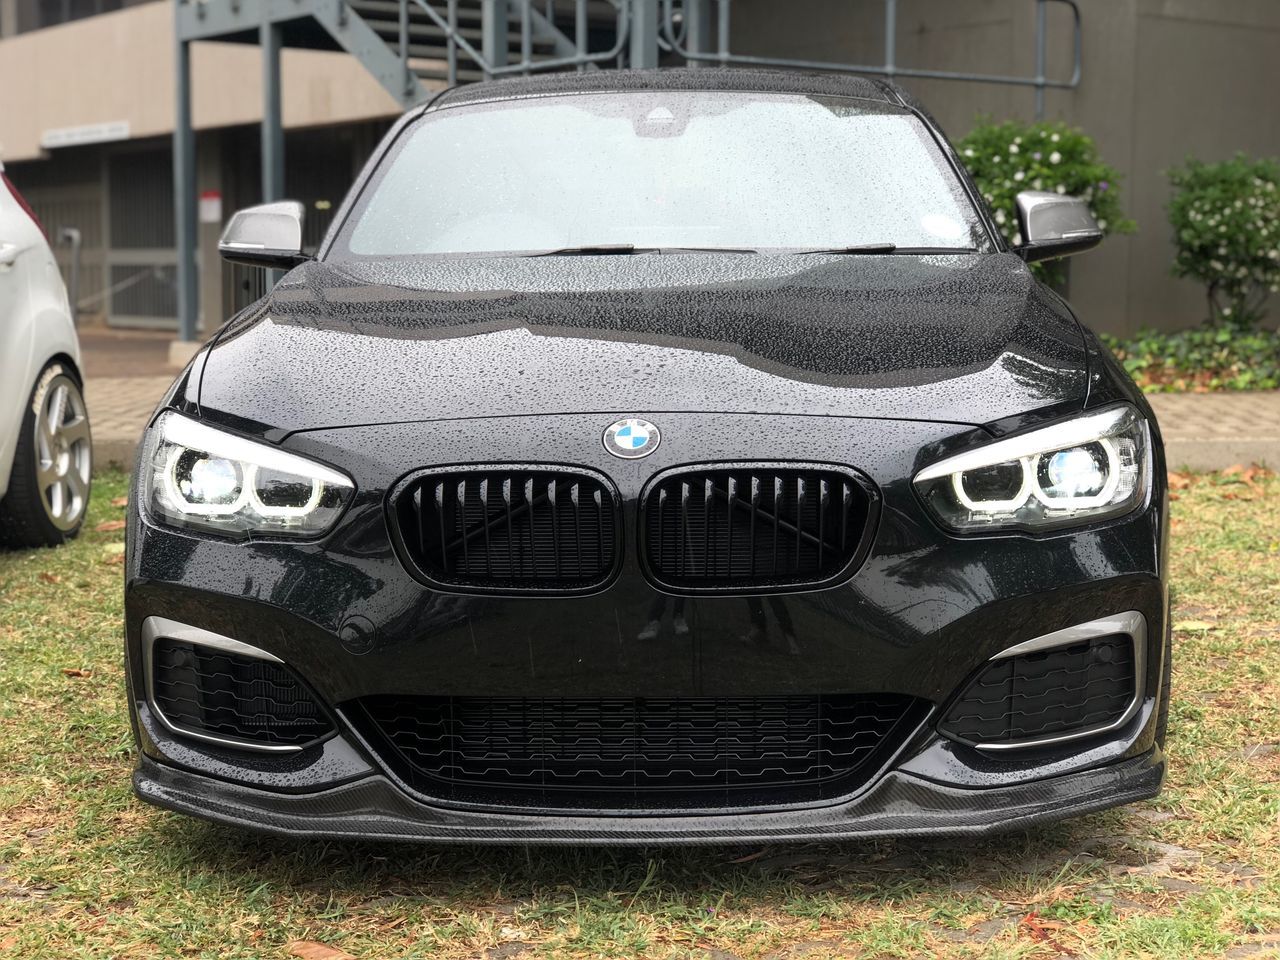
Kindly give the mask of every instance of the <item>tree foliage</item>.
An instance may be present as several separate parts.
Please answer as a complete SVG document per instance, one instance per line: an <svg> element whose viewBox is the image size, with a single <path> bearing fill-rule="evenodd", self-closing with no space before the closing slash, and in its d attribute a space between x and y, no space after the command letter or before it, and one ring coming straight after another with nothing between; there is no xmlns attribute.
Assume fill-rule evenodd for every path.
<svg viewBox="0 0 1280 960"><path fill-rule="evenodd" d="M1194 279L1206 287L1210 326L1250 330L1264 317L1268 294L1280 291L1280 163L1273 159L1253 159L1240 153L1230 161L1209 164L1193 159L1168 173L1175 192L1169 210L1176 248L1173 271L1176 276Z"/></svg>

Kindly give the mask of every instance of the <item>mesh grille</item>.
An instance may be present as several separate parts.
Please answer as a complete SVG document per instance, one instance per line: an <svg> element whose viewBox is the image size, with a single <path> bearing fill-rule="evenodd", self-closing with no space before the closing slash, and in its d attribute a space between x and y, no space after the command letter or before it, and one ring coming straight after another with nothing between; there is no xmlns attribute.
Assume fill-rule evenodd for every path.
<svg viewBox="0 0 1280 960"><path fill-rule="evenodd" d="M572 592L596 588L609 579L619 560L617 501L607 482L590 474L551 469L478 469L430 475L415 481L398 495L397 508L402 542L412 561L429 580L446 585L481 589Z"/></svg>
<svg viewBox="0 0 1280 960"><path fill-rule="evenodd" d="M1022 741L1104 728L1121 719L1135 694L1134 644L1129 636L1117 635L1092 640L1068 647L993 661L972 681L941 722L940 731L953 738L980 745Z"/></svg>
<svg viewBox="0 0 1280 960"><path fill-rule="evenodd" d="M423 697L372 697L359 701L358 716L387 763L416 790L432 797L516 806L637 808L699 807L821 799L846 793L864 780L919 722L921 702L905 696L872 696L642 699L518 699Z"/></svg>
<svg viewBox="0 0 1280 960"><path fill-rule="evenodd" d="M745 467L703 469L667 475L650 487L641 506L645 560L654 578L666 586L686 590L783 589L827 583L847 569L862 548L871 502L863 487L846 474L832 469L788 467Z"/></svg>
<svg viewBox="0 0 1280 960"><path fill-rule="evenodd" d="M325 713L294 675L280 664L172 639L157 639L152 654L152 696L155 705L170 723L183 730L260 745L300 746L325 736L333 729Z"/></svg>

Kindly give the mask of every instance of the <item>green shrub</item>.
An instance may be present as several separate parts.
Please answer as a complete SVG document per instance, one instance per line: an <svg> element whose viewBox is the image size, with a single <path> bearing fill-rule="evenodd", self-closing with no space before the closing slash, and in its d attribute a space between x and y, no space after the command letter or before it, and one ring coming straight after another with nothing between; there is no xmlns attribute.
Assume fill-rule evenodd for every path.
<svg viewBox="0 0 1280 960"><path fill-rule="evenodd" d="M1246 331L1230 327L1201 327L1174 333L1144 331L1128 341L1104 335L1103 339L1142 389L1148 392L1203 392L1221 390L1256 390L1280 388L1280 331Z"/></svg>
<svg viewBox="0 0 1280 960"><path fill-rule="evenodd" d="M1268 294L1280 290L1280 163L1272 159L1255 160L1239 153L1233 160L1209 165L1192 159L1183 167L1170 171L1169 176L1175 191L1169 210L1177 250L1172 271L1176 276L1194 279L1206 286L1210 326L1251 329L1263 318Z"/></svg>
<svg viewBox="0 0 1280 960"><path fill-rule="evenodd" d="M996 124L984 120L957 144L960 154L990 206L1006 239L1014 246L1021 244L1015 198L1023 190L1045 190L1085 198L1104 233L1133 233L1137 225L1125 216L1120 201L1117 171L1099 158L1094 140L1079 130L1060 122L1023 123L1012 121ZM1035 265L1043 279L1059 283L1065 275L1061 260Z"/></svg>

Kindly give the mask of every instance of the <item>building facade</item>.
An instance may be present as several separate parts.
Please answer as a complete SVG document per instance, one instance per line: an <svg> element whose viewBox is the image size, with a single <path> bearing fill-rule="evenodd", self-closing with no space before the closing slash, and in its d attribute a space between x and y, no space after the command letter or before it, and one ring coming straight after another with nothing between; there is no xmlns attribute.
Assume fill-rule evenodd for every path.
<svg viewBox="0 0 1280 960"><path fill-rule="evenodd" d="M83 312L119 326L176 326L173 136L175 125L175 18L182 0L0 0L0 158L54 237L71 227L80 237L78 298ZM1097 139L1103 156L1123 173L1124 206L1140 227L1136 236L1110 238L1101 251L1072 262L1071 298L1084 317L1101 330L1124 334L1145 327L1176 330L1203 320L1203 296L1195 285L1171 278L1172 249L1165 210L1169 194L1165 171L1190 155L1216 161L1239 151L1280 156L1280 124L1270 100L1280 85L1280 5L1271 0L1080 0L1082 69L1078 87L1044 92L1043 115L1080 126ZM894 17L896 42L891 59L899 68L1035 77L1037 0L734 0L728 43L734 54L885 67L886 16ZM232 210L262 199L260 123L263 111L264 60L253 43L204 42L192 44L191 82L198 204L199 331L208 332L262 291L262 274L222 264L216 255L216 238ZM280 105L284 128L284 193L307 204L310 239L318 240L360 165L402 107L360 60L339 50L289 49L282 54ZM1032 119L1037 93L1030 87L904 76L899 79L928 105L953 137L963 135L979 117ZM1068 4L1045 2L1046 75L1059 78L1071 75L1073 24ZM387 0L356 0L350 6L372 24L396 4ZM444 85L442 70L419 70L424 91ZM475 22L495 0L474 0ZM58 255L69 269L73 248L64 241ZM522 15L521 0L511 0L512 23ZM436 28L424 21L409 42ZM684 62L669 49L662 63ZM608 36L593 38L595 48L608 47Z"/></svg>

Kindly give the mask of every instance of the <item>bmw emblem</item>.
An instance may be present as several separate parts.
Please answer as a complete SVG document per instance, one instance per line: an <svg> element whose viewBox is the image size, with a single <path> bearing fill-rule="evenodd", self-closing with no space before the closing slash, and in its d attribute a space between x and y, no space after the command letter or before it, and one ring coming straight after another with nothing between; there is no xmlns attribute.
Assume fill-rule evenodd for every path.
<svg viewBox="0 0 1280 960"><path fill-rule="evenodd" d="M615 422L606 429L603 436L603 445L608 452L617 457L627 459L636 459L644 457L654 452L662 439L659 429L652 423L642 419L629 418Z"/></svg>

